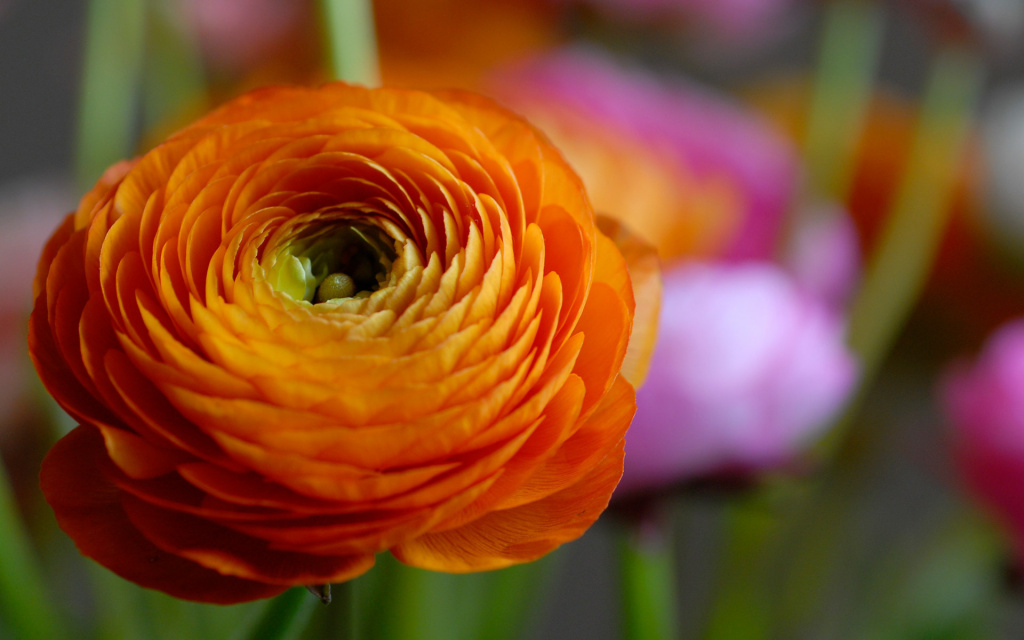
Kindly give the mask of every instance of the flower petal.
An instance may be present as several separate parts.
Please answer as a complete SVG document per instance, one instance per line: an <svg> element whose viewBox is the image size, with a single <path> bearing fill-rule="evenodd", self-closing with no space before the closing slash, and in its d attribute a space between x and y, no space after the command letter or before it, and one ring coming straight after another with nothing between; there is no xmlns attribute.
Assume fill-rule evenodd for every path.
<svg viewBox="0 0 1024 640"><path fill-rule="evenodd" d="M274 596L288 587L223 575L178 555L162 551L140 534L126 514L121 502L122 493L107 480L101 468L107 463L103 440L95 428L79 426L59 441L44 460L41 477L42 490L54 510L60 527L73 538L82 554L95 560L121 576L144 587L158 589L174 596L202 602L229 604Z"/></svg>

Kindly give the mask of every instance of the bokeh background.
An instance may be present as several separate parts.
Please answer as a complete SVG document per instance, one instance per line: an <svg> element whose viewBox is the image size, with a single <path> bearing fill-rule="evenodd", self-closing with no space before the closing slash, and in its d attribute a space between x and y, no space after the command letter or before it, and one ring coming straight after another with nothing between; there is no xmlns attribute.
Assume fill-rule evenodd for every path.
<svg viewBox="0 0 1024 640"><path fill-rule="evenodd" d="M1024 182L1024 147L996 152L993 141L1010 140L1024 121L1024 109L1007 98L1024 89L1024 18L1016 0L972 2L900 1L879 4L883 28L873 83L876 99L855 157L850 197L840 204L857 218L861 248L868 246L901 170L894 158L904 153L936 50L963 45L982 61L980 98L969 126L969 144L957 167L954 220L931 282L866 390L835 464L790 475L694 483L663 499L672 530L681 632L687 638L1015 638L1024 634L1024 589L1010 534L966 492L953 464L949 418L942 412L936 385L951 361L975 354L992 329L1024 311L1020 219L1001 211L1024 203L993 194L995 181ZM495 69L567 44L583 45L665 79L698 83L775 128L779 135L800 131L821 48L826 3L792 0L765 24L745 25L729 35L689 23L642 22L604 13L595 5L551 1L379 0L377 21L384 81L409 86L488 86ZM88 3L74 0L0 0L0 450L36 551L45 556L52 574L73 582L87 575L68 542L59 536L35 483L38 464L62 420L36 381L23 343L35 261L44 240L97 174L95 167L76 160ZM316 7L297 0L235 3L253 7L245 17L231 14L230 2L154 2L146 39L178 41L178 54L144 64L146 105L130 115L138 149L205 109L247 88L268 82L317 82L327 80ZM546 559L522 638L619 638L617 531L632 516L610 513L582 538ZM91 599L65 584L55 588L88 625ZM425 630L450 612L442 605L417 613ZM451 593L467 588L455 577L433 577ZM161 101L160 80L181 88Z"/></svg>

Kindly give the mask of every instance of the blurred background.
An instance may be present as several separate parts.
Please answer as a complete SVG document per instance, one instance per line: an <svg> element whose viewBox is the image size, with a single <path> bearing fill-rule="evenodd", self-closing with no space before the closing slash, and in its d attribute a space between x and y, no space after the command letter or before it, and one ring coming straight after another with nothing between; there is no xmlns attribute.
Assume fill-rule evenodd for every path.
<svg viewBox="0 0 1024 640"><path fill-rule="evenodd" d="M612 508L590 532L521 576L527 595L505 628L510 638L621 638L625 544L673 566L668 592L680 638L1016 638L1024 634L1024 352L1005 329L1024 314L1024 8L1020 0L378 0L374 5L381 81L389 85L480 90L522 113L552 137L583 176L595 205L656 245L668 273L661 341L679 349L656 363L626 453L652 473L629 470ZM65 615L88 637L161 637L155 627L121 628L103 616L103 582L59 533L36 485L39 461L65 425L35 378L24 344L35 263L46 238L108 164L139 152L230 96L269 83L320 83L330 79L320 6L301 0L0 0L0 450L31 549ZM459 604L440 599L416 611L423 637L475 637L458 624ZM468 603L472 577L423 575L437 593ZM660 459L667 412L672 426L691 434L679 456ZM157 596L134 594L131 602L158 617L178 610ZM740 267L759 264L772 275L745 280ZM658 381L690 375L692 386L664 389ZM696 309L711 311L700 323L681 320ZM208 614L210 628L232 628L217 615Z"/></svg>

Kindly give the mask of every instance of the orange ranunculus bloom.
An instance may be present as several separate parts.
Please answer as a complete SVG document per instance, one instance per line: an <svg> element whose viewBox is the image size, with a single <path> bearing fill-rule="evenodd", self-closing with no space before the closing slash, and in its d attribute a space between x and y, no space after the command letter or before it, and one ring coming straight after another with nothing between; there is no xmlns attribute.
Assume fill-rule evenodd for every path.
<svg viewBox="0 0 1024 640"><path fill-rule="evenodd" d="M483 98L467 94L362 89L334 83L318 89L270 88L243 96L181 131L140 159L112 167L52 237L39 264L30 348L44 384L80 425L56 445L43 464L42 488L61 525L84 553L129 580L190 600L229 603L271 596L293 585L342 582L366 571L382 549L413 566L453 572L493 569L532 560L581 535L603 510L622 471L622 438L634 412L634 380L645 365L641 356L622 369L636 304L625 257L598 228L580 182L555 149L527 123Z"/></svg>

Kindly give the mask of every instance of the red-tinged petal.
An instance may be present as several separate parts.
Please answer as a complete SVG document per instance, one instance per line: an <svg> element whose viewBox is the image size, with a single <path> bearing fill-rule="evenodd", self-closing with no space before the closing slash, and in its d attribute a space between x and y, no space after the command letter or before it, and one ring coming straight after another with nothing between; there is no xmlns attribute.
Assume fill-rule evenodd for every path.
<svg viewBox="0 0 1024 640"><path fill-rule="evenodd" d="M101 404L94 390L86 388L70 368L56 344L47 320L47 307L41 295L30 317L28 337L30 355L44 385L58 403L76 419L81 420L88 418L109 423L116 422L116 418L109 409Z"/></svg>
<svg viewBox="0 0 1024 640"><path fill-rule="evenodd" d="M330 556L276 550L266 542L244 535L201 518L180 512L166 510L134 497L122 494L122 503L129 520L157 547L169 553L194 562L226 576L280 585L322 584L347 581L369 570L374 564L374 555Z"/></svg>
<svg viewBox="0 0 1024 640"><path fill-rule="evenodd" d="M162 551L142 536L128 518L121 504L121 492L108 481L101 468L107 463L103 439L92 427L80 426L59 441L44 460L41 476L41 487L63 530L74 539L81 553L95 560L117 574L142 586L160 590L180 598L201 602L229 604L270 597L284 591L288 587L223 575L177 555Z"/></svg>
<svg viewBox="0 0 1024 640"><path fill-rule="evenodd" d="M179 450L175 450L154 446L143 439L127 431L103 425L97 425L103 437L108 455L112 462L131 478L144 479L157 477L175 470L178 465L190 461L192 457Z"/></svg>
<svg viewBox="0 0 1024 640"><path fill-rule="evenodd" d="M60 249L68 242L74 230L74 214L69 214L56 229L45 245L37 265L37 269L33 284L33 298L37 297L44 291L49 270Z"/></svg>

